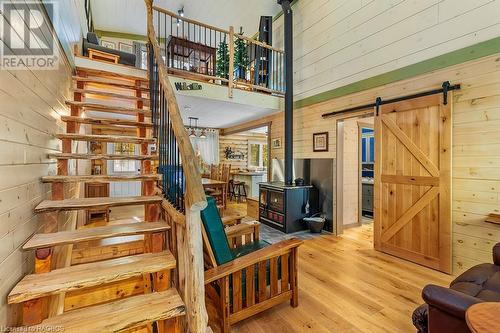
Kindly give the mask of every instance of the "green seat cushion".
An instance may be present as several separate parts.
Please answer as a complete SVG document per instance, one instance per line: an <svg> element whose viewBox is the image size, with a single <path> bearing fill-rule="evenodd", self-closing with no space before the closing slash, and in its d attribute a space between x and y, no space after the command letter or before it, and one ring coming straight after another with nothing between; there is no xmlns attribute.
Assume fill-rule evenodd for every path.
<svg viewBox="0 0 500 333"><path fill-rule="evenodd" d="M218 266L231 261L235 258L229 246L223 224L218 211L215 199L211 196L207 196L208 205L205 209L201 211L201 218L216 261Z"/></svg>
<svg viewBox="0 0 500 333"><path fill-rule="evenodd" d="M259 240L238 247L231 250L232 254L234 258L238 258L258 250L266 247L270 245L271 244L263 240Z"/></svg>

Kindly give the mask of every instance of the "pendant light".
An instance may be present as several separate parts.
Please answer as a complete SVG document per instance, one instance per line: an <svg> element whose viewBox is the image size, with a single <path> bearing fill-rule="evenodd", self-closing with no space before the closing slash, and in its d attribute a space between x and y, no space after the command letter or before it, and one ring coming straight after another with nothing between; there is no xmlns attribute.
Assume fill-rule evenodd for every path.
<svg viewBox="0 0 500 333"><path fill-rule="evenodd" d="M199 137L201 139L206 139L207 135L206 137L206 133L205 129L202 129L201 133Z"/></svg>
<svg viewBox="0 0 500 333"><path fill-rule="evenodd" d="M197 120L197 118L191 117L189 117L189 126L191 129L189 137L192 138L198 137L197 136L195 132L195 130L196 129L192 128L192 120Z"/></svg>

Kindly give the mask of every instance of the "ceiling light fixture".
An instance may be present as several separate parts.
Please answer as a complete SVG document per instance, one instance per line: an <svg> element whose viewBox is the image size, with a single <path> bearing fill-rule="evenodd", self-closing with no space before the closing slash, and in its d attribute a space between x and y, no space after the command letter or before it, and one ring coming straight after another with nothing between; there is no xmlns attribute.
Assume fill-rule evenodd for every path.
<svg viewBox="0 0 500 333"><path fill-rule="evenodd" d="M178 10L178 14L180 17L184 17L184 6L182 6L181 9ZM180 23L183 22L182 18L179 18L178 16L177 21L177 25L179 28Z"/></svg>
<svg viewBox="0 0 500 333"><path fill-rule="evenodd" d="M206 137L206 133L205 129L202 129L201 133L199 137L201 139L206 139L207 135Z"/></svg>

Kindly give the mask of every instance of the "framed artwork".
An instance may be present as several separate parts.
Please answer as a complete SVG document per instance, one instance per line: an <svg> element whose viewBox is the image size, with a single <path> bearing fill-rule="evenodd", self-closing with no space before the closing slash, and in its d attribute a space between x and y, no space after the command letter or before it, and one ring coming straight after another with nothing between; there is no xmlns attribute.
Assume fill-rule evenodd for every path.
<svg viewBox="0 0 500 333"><path fill-rule="evenodd" d="M108 48L115 49L116 49L116 44L113 42L105 40L101 40L101 46Z"/></svg>
<svg viewBox="0 0 500 333"><path fill-rule="evenodd" d="M313 151L316 152L326 152L328 151L329 141L329 133L327 132L323 132L319 133L314 133L313 136Z"/></svg>
<svg viewBox="0 0 500 333"><path fill-rule="evenodd" d="M273 149L276 149L281 148L282 144L281 141L281 137L276 137L278 138L274 138L272 139L272 143L271 145Z"/></svg>
<svg viewBox="0 0 500 333"><path fill-rule="evenodd" d="M128 53L134 53L133 50L133 46L130 44L119 42L119 50Z"/></svg>

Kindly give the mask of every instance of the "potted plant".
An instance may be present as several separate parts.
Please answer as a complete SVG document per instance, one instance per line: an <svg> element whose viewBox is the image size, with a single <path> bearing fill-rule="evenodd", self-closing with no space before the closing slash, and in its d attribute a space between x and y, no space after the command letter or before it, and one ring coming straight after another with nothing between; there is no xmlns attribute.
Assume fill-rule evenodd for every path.
<svg viewBox="0 0 500 333"><path fill-rule="evenodd" d="M249 58L247 48L247 44L245 40L241 38L237 37L235 42L234 61L235 75L234 75L236 79L246 80L246 72L249 62ZM243 30L241 26L239 35L242 36L243 34Z"/></svg>
<svg viewBox="0 0 500 333"><path fill-rule="evenodd" d="M220 78L223 78L228 79L229 77L228 73L229 71L229 49L228 44L225 39L219 43L217 50L216 72L216 76ZM227 85L227 82L222 82L222 84ZM222 81L217 82L220 84L221 82Z"/></svg>

